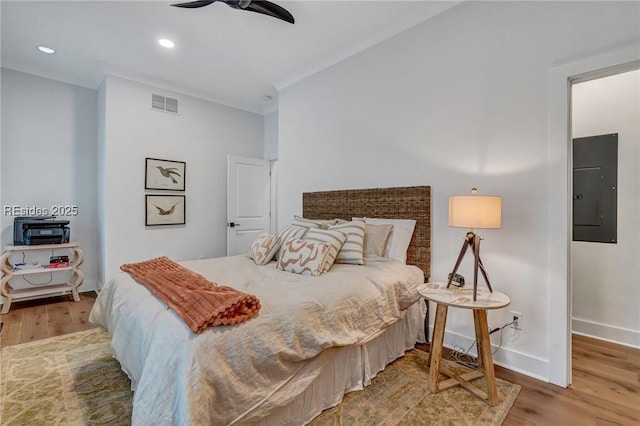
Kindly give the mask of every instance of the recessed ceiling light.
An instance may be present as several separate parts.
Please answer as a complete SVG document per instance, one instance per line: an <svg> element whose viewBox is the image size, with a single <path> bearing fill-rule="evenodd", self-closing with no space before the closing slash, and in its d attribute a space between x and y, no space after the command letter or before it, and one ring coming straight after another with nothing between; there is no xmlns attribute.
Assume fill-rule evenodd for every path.
<svg viewBox="0 0 640 426"><path fill-rule="evenodd" d="M167 39L159 39L158 42L161 46L168 48L173 48L175 45L176 44L172 41Z"/></svg>
<svg viewBox="0 0 640 426"><path fill-rule="evenodd" d="M54 54L55 52L55 50L51 48L44 46L38 46L37 48L40 52L48 54Z"/></svg>
<svg viewBox="0 0 640 426"><path fill-rule="evenodd" d="M268 95L264 95L263 97L262 95L262 99L265 101L269 101L273 99L272 96Z"/></svg>

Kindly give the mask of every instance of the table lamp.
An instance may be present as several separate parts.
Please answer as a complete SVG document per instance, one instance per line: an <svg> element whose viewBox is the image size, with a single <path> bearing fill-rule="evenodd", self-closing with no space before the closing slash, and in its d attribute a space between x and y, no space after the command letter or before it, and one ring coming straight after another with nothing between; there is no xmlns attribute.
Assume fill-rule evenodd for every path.
<svg viewBox="0 0 640 426"><path fill-rule="evenodd" d="M497 229L501 227L501 197L497 196L478 196L476 187L471 189L472 196L453 196L449 197L449 226L454 227L458 227L469 228L459 255L454 268L448 279L447 288L451 286L452 281L468 248L472 249L474 256L473 302L477 300L477 284L478 268L481 271L489 291L493 292L491 287L486 271L480 258L480 243L481 239L479 235L475 234L474 229Z"/></svg>

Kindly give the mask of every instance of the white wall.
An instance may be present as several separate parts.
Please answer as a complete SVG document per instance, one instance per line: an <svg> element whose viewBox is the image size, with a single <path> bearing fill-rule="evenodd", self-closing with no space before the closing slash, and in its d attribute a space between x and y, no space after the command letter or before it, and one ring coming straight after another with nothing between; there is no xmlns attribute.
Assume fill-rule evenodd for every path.
<svg viewBox="0 0 640 426"><path fill-rule="evenodd" d="M406 185L432 184L433 231L432 280L444 280L458 254L464 231L447 227L447 200L450 195L466 194L475 185L483 193L503 196L503 228L483 231L483 261L495 288L512 296L511 308L489 313L490 327L506 324L511 309L523 313L525 329L517 333L509 329L504 334L502 349L495 356L497 362L537 377L549 378L549 301L554 291L546 280L549 266L548 247L566 236L549 234L549 212L557 208L550 200L548 137L547 95L549 68L635 41L640 36L639 5L634 2L467 2L338 64L282 90L279 95L278 188L278 224L283 227L301 208L301 195L303 191ZM468 347L474 330L469 313L450 310L446 343ZM461 272L470 278L470 259Z"/></svg>
<svg viewBox="0 0 640 426"><path fill-rule="evenodd" d="M278 159L278 112L276 111L271 113L264 115L264 159L273 161Z"/></svg>
<svg viewBox="0 0 640 426"><path fill-rule="evenodd" d="M572 130L574 138L613 133L618 133L618 244L572 242L573 331L634 346L640 347L640 286L637 278L640 274L640 177L640 71L636 70L574 85L572 91Z"/></svg>
<svg viewBox="0 0 640 426"><path fill-rule="evenodd" d="M85 261L81 268L85 275L85 281L80 291L95 290L97 277L96 176L96 144L97 126L96 91L2 68L2 75L2 176L1 203L3 210L1 221L1 246L13 245L13 216L4 212L4 206L37 207L50 209L55 205L77 205L79 215L59 218L70 220L71 239L79 242L85 253ZM12 284L16 288L22 288L28 285L13 279ZM33 261L48 262L48 255L41 259L33 257ZM43 282L40 276L33 276L32 281Z"/></svg>
<svg viewBox="0 0 640 426"><path fill-rule="evenodd" d="M105 131L104 150L100 150L100 161L106 173L100 191L104 208L104 252L101 261L104 266L104 274L101 278L101 284L119 270L120 264L165 255L177 261L205 257L223 256L226 252L226 161L229 154L263 159L264 125L262 116L108 75L105 83ZM144 173L145 157L186 161L186 225L145 227ZM181 112L177 115L150 109L152 93L178 98Z"/></svg>

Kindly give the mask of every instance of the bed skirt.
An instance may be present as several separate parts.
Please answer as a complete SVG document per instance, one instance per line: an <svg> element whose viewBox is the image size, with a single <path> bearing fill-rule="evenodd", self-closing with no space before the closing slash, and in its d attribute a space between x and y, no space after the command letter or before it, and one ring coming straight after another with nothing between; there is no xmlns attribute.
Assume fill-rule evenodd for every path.
<svg viewBox="0 0 640 426"><path fill-rule="evenodd" d="M235 421L233 425L294 425L307 424L324 410L339 404L346 393L363 389L370 384L372 379L390 363L403 356L406 351L414 348L416 342L425 342L424 323L426 308L423 300L419 300L405 311L405 317L388 327L375 337L362 345L328 348L300 368L298 375L314 377L301 394L285 385L273 394L281 393L297 395L284 407L269 407L269 402L265 401L258 409L249 411ZM298 386L302 385L295 380L290 380ZM265 417L260 416L266 412L270 413Z"/></svg>

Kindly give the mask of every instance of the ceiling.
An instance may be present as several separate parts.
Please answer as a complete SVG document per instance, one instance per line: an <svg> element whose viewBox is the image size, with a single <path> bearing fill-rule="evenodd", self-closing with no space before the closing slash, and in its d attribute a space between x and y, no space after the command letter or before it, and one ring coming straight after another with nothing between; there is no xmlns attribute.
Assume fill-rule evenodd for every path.
<svg viewBox="0 0 640 426"><path fill-rule="evenodd" d="M278 90L333 64L456 5L459 1L275 1L293 14L296 21L294 25L265 15L233 9L220 2L198 9L169 8L170 2L156 1L2 1L1 6L1 63L3 67L94 89L99 86L106 73L131 79L257 113L265 113L277 109ZM166 37L176 42L173 49L162 48L157 41ZM56 53L49 56L36 50L39 45L55 48ZM272 96L272 100L263 100L264 95Z"/></svg>

